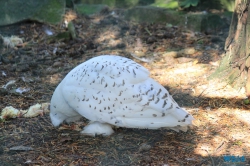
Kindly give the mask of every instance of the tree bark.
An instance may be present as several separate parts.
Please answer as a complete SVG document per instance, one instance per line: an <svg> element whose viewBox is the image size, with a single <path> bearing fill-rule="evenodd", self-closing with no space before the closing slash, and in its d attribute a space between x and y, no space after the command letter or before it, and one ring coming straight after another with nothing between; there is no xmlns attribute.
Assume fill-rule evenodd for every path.
<svg viewBox="0 0 250 166"><path fill-rule="evenodd" d="M249 4L250 0L235 0L235 9L233 14L229 32L228 36L225 43L225 55L222 59L220 65L216 70L209 78L223 78L236 88L240 88L245 86L247 95L250 97L250 40L250 17L248 17L250 11Z"/></svg>

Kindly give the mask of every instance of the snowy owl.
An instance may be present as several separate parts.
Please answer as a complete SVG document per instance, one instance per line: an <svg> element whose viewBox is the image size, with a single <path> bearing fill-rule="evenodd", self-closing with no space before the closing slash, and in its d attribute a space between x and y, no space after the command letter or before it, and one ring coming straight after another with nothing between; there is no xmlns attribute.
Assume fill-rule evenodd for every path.
<svg viewBox="0 0 250 166"><path fill-rule="evenodd" d="M90 120L90 123L85 127L81 133L92 136L99 135L110 135L114 132L112 126L131 128L151 129L168 128L178 131L181 130L186 131L188 125L191 125L194 118L186 111L178 106L169 93L164 87L151 78L149 76L149 71L139 64L127 58L113 55L103 55L91 59L79 65L69 72L57 87L55 90L51 100L50 111L50 116L53 126L59 126L63 121L72 122L80 119L82 116Z"/></svg>

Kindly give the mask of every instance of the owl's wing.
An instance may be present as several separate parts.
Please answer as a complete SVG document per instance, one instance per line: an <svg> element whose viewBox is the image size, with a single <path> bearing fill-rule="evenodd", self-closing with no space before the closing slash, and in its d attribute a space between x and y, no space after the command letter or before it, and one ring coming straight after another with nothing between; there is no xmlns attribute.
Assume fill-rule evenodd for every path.
<svg viewBox="0 0 250 166"><path fill-rule="evenodd" d="M140 128L152 128L184 126L189 125L193 119L185 110L181 109L178 105L172 98L164 87L149 77L149 73L147 69L129 59L117 56L101 56L92 59L78 66L69 73L62 82L63 95L68 104L75 110L83 116L90 120L104 122L123 127Z"/></svg>
<svg viewBox="0 0 250 166"><path fill-rule="evenodd" d="M134 85L139 84L149 78L149 73L147 69L131 60L123 57L117 56L112 56L106 55L93 58L81 64L70 71L61 83L60 87L64 98L67 102L69 106L76 110L83 116L91 120L95 119L94 117L100 116L99 112L107 108L113 107L113 109L119 109L121 103L125 103L129 101L120 101L122 97L125 98L129 98L133 96L134 90Z"/></svg>

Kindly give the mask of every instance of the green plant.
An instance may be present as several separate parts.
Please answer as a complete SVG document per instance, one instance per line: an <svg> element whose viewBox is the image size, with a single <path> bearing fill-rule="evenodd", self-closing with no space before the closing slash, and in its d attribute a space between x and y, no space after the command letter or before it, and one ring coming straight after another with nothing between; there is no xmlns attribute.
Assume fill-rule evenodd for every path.
<svg viewBox="0 0 250 166"><path fill-rule="evenodd" d="M191 6L195 6L193 7L197 6L200 1L201 0L185 0L179 3L179 5L180 7L186 9L184 8L189 8Z"/></svg>

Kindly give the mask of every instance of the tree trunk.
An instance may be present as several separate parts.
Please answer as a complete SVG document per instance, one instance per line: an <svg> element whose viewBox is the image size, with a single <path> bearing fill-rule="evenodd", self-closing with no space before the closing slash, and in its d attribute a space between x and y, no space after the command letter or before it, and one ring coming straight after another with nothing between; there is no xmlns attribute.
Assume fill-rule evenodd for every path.
<svg viewBox="0 0 250 166"><path fill-rule="evenodd" d="M249 57L250 51L250 17L248 17L250 11L249 8L249 4L250 0L235 0L235 9L233 14L229 32L228 36L225 43L225 55L222 59L220 65L216 70L209 78L223 78L236 88L240 88L245 86L247 95L250 97L250 55Z"/></svg>

